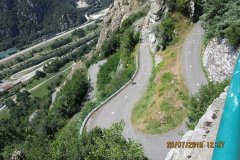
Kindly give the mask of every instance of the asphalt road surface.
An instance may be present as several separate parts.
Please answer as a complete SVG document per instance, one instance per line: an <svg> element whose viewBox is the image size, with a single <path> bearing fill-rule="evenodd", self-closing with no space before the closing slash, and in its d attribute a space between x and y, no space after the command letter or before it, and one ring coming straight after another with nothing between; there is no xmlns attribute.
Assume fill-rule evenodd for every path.
<svg viewBox="0 0 240 160"><path fill-rule="evenodd" d="M191 32L185 41L184 44L182 51L182 60L183 72L187 87L190 95L194 95L199 89L202 85L207 84L207 80L204 73L202 69L201 58L201 49L202 35L204 34L204 30L202 29L200 21L194 25L194 26Z"/></svg>
<svg viewBox="0 0 240 160"><path fill-rule="evenodd" d="M144 134L133 128L131 121L131 112L133 108L135 103L139 100L139 98L143 96L145 92L151 75L152 69L152 58L149 51L149 43L146 36L144 36L140 46L139 63L140 63L139 70L134 80L133 81L137 83L134 85L131 84L124 89L117 95L97 111L91 116L86 125L87 129L88 130L98 126L102 128L108 128L114 123L124 120L125 124L123 133L126 138L130 138L142 144L146 156L154 160L161 160L165 158L169 149L167 149L167 141L177 141L181 139L180 133L185 132L186 128L185 124L181 125L175 129L165 134L157 135L156 136Z"/></svg>
<svg viewBox="0 0 240 160"><path fill-rule="evenodd" d="M89 99L94 99L96 92L96 91L97 75L101 65L102 65L108 61L106 60L102 60L97 63L92 65L91 65L88 71L89 76L90 80L90 90L88 94Z"/></svg>

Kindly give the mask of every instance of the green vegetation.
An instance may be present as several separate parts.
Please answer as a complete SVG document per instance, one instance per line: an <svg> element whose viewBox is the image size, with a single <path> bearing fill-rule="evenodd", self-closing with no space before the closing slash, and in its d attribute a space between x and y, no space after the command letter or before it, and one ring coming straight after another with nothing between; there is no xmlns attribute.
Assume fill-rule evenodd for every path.
<svg viewBox="0 0 240 160"><path fill-rule="evenodd" d="M105 46L98 52L102 55L96 59L109 58L107 65L114 66L114 70L108 66L104 67L112 70L110 74L108 70L102 69L101 73L109 77L109 82L112 86L107 89L102 86L104 91L98 99L94 102L85 102L88 89L87 69L77 70L72 76L71 80L67 80L61 89L51 109L48 108L51 102L48 95L41 98L32 96L25 91L24 93L20 92L22 99L17 98L17 103L10 100L5 103L9 106L10 112L10 118L6 120L0 120L1 125L0 132L1 137L0 146L1 158L9 159L14 150L21 150L26 155L27 159L33 159L37 160L50 159L114 159L118 160L123 159L147 159L144 155L141 146L129 139L127 140L122 136L123 124L117 124L109 129L94 129L89 133L84 132L82 136L79 135L79 128L87 114L100 103L101 103L105 96L109 95L123 85L132 75L135 70L136 45L139 41L140 33L134 33L133 29L128 27L123 30L116 31L112 36L112 39L105 41ZM35 79L32 83L38 83L56 71L61 72L60 68L65 62L65 56L69 60L79 60L83 54L89 51L97 43L94 38L90 48L88 45L75 46L73 45L65 51L60 47L56 52L60 51L62 54L53 57L67 55L54 61L45 68L47 72L44 78ZM55 86L50 82L43 85L52 91L52 86ZM113 63L113 56L118 60ZM12 124L11 121L18 122L17 124ZM52 67L57 66L57 70ZM23 108L23 111L18 111ZM18 114L17 117L13 115ZM117 75L112 75L113 73ZM78 111L79 113L75 115Z"/></svg>
<svg viewBox="0 0 240 160"><path fill-rule="evenodd" d="M160 34L160 43L159 45L161 46L162 50L165 50L167 46L169 46L174 39L175 37L175 32L174 34L176 20L171 16L169 14L167 17L163 19L162 23L160 25L158 30Z"/></svg>
<svg viewBox="0 0 240 160"><path fill-rule="evenodd" d="M55 59L46 65L44 67L44 71L47 73L55 73L57 72L71 60L68 58L57 58Z"/></svg>
<svg viewBox="0 0 240 160"><path fill-rule="evenodd" d="M113 140L110 133L112 129L106 130L95 129L88 134L84 133L80 138L79 133L79 128L87 114L99 104L101 103L104 97L100 98L93 102L86 102L82 108L82 102L78 102L79 97L77 93L68 93L74 88L78 88L79 83L73 83L74 85L67 87L60 92L59 99L55 103L51 111L57 114L51 117L59 116L70 117L77 111L82 110L78 114L74 116L60 132L59 131L55 137L53 133L57 132L65 122L55 120L49 123L48 132L51 138L54 139L51 143L51 149L49 154L44 154L38 153L43 157L49 156L53 159L67 159L90 158L102 159L101 157L105 159L121 159L125 158L130 159L146 159L143 155L143 153L139 145L130 140L126 141L121 135L122 127L118 126L118 131L114 129L114 138ZM104 47L99 52L101 53L101 57L95 57L97 60L105 57L109 57L107 65L102 68L101 74L110 77L109 83L114 83L112 78L116 76L109 76L109 70L113 73L118 67L121 61L122 66L117 75L123 77L123 80L128 80L130 75L135 71L135 56L134 49L139 39L140 33L134 34L132 29L126 29L124 32L118 31L113 34L111 38L104 42ZM28 143L30 149L25 152L33 159L40 159L34 154L36 151L33 146L37 145L39 146L44 146L42 142L37 142L40 140L34 140L34 144ZM47 153L42 147L37 151ZM105 90L106 95L113 91L111 90ZM96 130L99 133L101 130L102 134L97 134L96 134ZM62 107L66 105L69 108ZM118 79L116 83L120 83ZM61 93L65 93L62 96ZM114 149L114 152L110 149ZM96 152L94 151L100 151L102 152ZM96 150L95 147L99 148ZM131 152L134 150L135 153ZM63 105L58 105L62 103ZM118 154L115 153L122 153Z"/></svg>
<svg viewBox="0 0 240 160"><path fill-rule="evenodd" d="M55 75L57 74L55 73L47 73L45 77L38 79L31 79L30 81L26 83L26 87L24 87L28 90L29 90L34 87L43 82L51 78ZM61 68L59 69L58 73L59 73L70 67L73 63L74 62L70 62L68 63Z"/></svg>
<svg viewBox="0 0 240 160"><path fill-rule="evenodd" d="M76 0L23 0L19 1L15 0L8 0L0 2L0 18L1 16L0 25L0 51L6 50L15 46L21 50L25 48L29 45L33 43L38 43L38 42L53 36L57 33L82 24L87 21L84 15L87 12L91 14L98 11L108 7L114 0L107 0L95 1L88 0L90 2L88 7L79 9L76 6Z"/></svg>
<svg viewBox="0 0 240 160"><path fill-rule="evenodd" d="M210 82L206 85L201 88L197 94L192 97L188 107L189 109L188 117L189 119L188 126L190 129L194 129L197 124L199 120L203 115L206 111L209 106L213 101L215 99L223 92L225 87L229 84L229 81L225 81L221 83L216 83Z"/></svg>
<svg viewBox="0 0 240 160"><path fill-rule="evenodd" d="M228 39L229 43L236 47L240 44L240 25L239 16L240 8L240 4L238 0L214 0L210 1L206 1L208 2L204 5L204 13L205 13L203 17L203 26L206 32L205 35L206 42L207 41L216 36L221 38L224 37Z"/></svg>
<svg viewBox="0 0 240 160"><path fill-rule="evenodd" d="M61 39L56 40L50 45L51 47L51 49L55 49L67 44L73 41L72 40L71 38L63 38Z"/></svg>
<svg viewBox="0 0 240 160"><path fill-rule="evenodd" d="M8 56L13 54L17 52L17 48L15 47L10 49L9 49L5 51L0 52L0 60L6 57L8 57Z"/></svg>
<svg viewBox="0 0 240 160"><path fill-rule="evenodd" d="M125 20L123 21L122 25L122 29L124 29L124 28L132 26L133 23L137 20L147 15L147 11L140 11L131 15Z"/></svg>
<svg viewBox="0 0 240 160"><path fill-rule="evenodd" d="M46 73L45 73L41 71L37 70L35 74L34 78L38 80L38 79L43 78L46 76Z"/></svg>
<svg viewBox="0 0 240 160"><path fill-rule="evenodd" d="M76 36L80 38L85 36L85 30L83 29L77 29L79 30L75 30L72 34L74 36Z"/></svg>
<svg viewBox="0 0 240 160"><path fill-rule="evenodd" d="M51 110L55 111L56 110L60 116L67 118L71 118L74 114L81 110L82 104L84 101L88 90L88 86L87 71L85 70L80 70L82 71L77 70L72 76L72 78L71 80L66 82L66 85L63 86L60 91L58 95L57 94L57 99L53 106L53 109Z"/></svg>
<svg viewBox="0 0 240 160"><path fill-rule="evenodd" d="M55 77L50 77L52 78L48 80L42 84L42 85L31 91L31 95L35 97L37 97L43 99L45 97L49 97L50 99L51 94L55 89L57 87L61 84L65 77L66 79L67 75L71 69L71 68L69 69Z"/></svg>
<svg viewBox="0 0 240 160"><path fill-rule="evenodd" d="M48 106L49 108L50 103L49 99L45 98L32 98L27 91L17 93L17 101L16 103L9 99L4 103L9 107L10 119L0 119L1 124L0 133L1 137L0 144L1 158L9 159L9 157L15 149L23 151L28 159L48 159L49 155L50 145L54 138L56 133L65 125L71 116L80 111L87 92L88 86L87 74L86 69L82 69L76 71L72 76L72 80L67 80L64 86L61 91L57 96L55 103L53 104L53 108L49 111ZM31 114L37 112L34 118L30 122L29 118Z"/></svg>
<svg viewBox="0 0 240 160"><path fill-rule="evenodd" d="M103 0L99 1L93 0L85 0L87 4L89 4L91 7L90 6L87 12L89 14L91 14L99 11L106 8L112 3L113 3L113 0Z"/></svg>
<svg viewBox="0 0 240 160"><path fill-rule="evenodd" d="M78 40L73 42L72 43L65 46L60 46L62 47L53 50L47 51L43 53L38 56L31 58L28 59L13 68L9 68L4 70L0 72L0 79L1 79L9 75L11 75L18 72L22 70L38 64L49 59L53 57L60 57L64 55L66 55L65 58L74 61L74 60L78 60L85 54L92 50L94 46L95 46L97 42L97 38L99 34L100 33L96 32ZM85 43L90 42L87 44Z"/></svg>
<svg viewBox="0 0 240 160"><path fill-rule="evenodd" d="M5 110L1 110L0 113L0 120L3 119L8 119L10 117L9 110L7 109L3 109Z"/></svg>
<svg viewBox="0 0 240 160"><path fill-rule="evenodd" d="M187 0L167 0L167 4L170 12L179 12L186 16L190 17L191 12L190 13L191 9L191 6L190 6L191 1ZM191 15L192 16L191 18L193 22L197 22L199 19L199 18L203 13L203 7L204 1L202 0L197 0L195 1L194 2L194 6L195 10L194 11L194 15Z"/></svg>
<svg viewBox="0 0 240 160"><path fill-rule="evenodd" d="M76 159L96 159L117 160L130 159L147 160L144 154L140 145L136 143L131 140L126 140L122 135L123 128L123 124L115 124L109 129L104 129L96 128L92 130L88 133L84 132L83 136L79 136L79 131L73 122L73 124L66 127L60 131L56 139L52 144L50 152L50 156L52 160L63 159L69 160ZM77 123L75 124L79 127Z"/></svg>
<svg viewBox="0 0 240 160"><path fill-rule="evenodd" d="M135 45L139 42L140 34L138 33L134 33L132 29L128 29L123 33L120 39L120 47L113 56L109 57L107 62L102 66L101 67L97 76L98 80L97 81L97 95L100 99L104 99L108 97L122 86L130 79L134 72L136 67L135 66L135 58L136 54L134 50Z"/></svg>
<svg viewBox="0 0 240 160"><path fill-rule="evenodd" d="M173 129L183 122L186 117L187 112L185 107L188 103L189 99L186 87L183 80L182 75L180 64L181 48L183 44L184 40L191 29L190 23L188 23L186 18L182 14L176 13L172 15L171 19L176 19L174 24L177 35L178 38L174 39L174 43L172 42L167 46L165 50L158 53L164 60L154 68L147 91L144 96L138 101L132 112L131 120L135 128L143 132L151 134L161 134Z"/></svg>

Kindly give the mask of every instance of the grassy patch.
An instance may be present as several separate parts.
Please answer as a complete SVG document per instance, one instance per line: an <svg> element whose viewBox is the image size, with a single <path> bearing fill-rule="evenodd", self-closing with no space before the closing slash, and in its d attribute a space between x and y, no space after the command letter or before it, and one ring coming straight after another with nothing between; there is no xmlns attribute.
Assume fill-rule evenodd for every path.
<svg viewBox="0 0 240 160"><path fill-rule="evenodd" d="M10 117L9 110L8 109L4 109L0 111L0 120L3 119L8 119Z"/></svg>
<svg viewBox="0 0 240 160"><path fill-rule="evenodd" d="M60 80L61 82L61 79L65 79L70 71L71 71L71 68L68 69L57 76L48 80L43 84L34 90L31 91L32 96L42 98L49 95L51 91L51 89L49 89L49 87L54 85L55 82Z"/></svg>
<svg viewBox="0 0 240 160"><path fill-rule="evenodd" d="M192 27L182 15L178 14L174 14L173 18L177 19L175 30L177 34L176 38L165 50L158 53L163 57L163 61L155 67L146 93L144 97L140 99L136 105L133 110L131 119L134 126L138 129L146 133L155 134L159 134L164 133L176 127L183 122L186 117L187 113L187 109L184 107L189 101L188 93L182 76L181 65L181 50L184 40Z"/></svg>
<svg viewBox="0 0 240 160"><path fill-rule="evenodd" d="M69 68L72 64L74 62L70 62L65 65L65 66L60 69L58 73L48 73L46 77L43 78L38 80L34 80L26 86L26 89L30 89L42 83L43 83L43 84L37 88L31 91L32 96L42 98L49 95L51 91L51 86L54 86L56 82L61 82L61 80L65 79L70 71L71 71L71 68ZM59 74L56 76L54 75ZM42 82L46 82L44 83ZM67 69L68 68L70 69Z"/></svg>
<svg viewBox="0 0 240 160"><path fill-rule="evenodd" d="M29 90L34 87L49 79L55 75L63 71L69 67L74 63L72 62L70 62L63 66L59 71L60 72L54 73L47 73L45 77L37 80L38 79L33 79L27 84L25 88L28 90Z"/></svg>

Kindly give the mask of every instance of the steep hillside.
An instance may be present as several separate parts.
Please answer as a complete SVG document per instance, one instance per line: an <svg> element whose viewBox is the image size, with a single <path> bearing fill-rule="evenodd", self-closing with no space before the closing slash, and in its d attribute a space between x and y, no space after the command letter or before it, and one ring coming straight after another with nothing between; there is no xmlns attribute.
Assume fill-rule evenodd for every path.
<svg viewBox="0 0 240 160"><path fill-rule="evenodd" d="M34 40L47 34L53 33L65 30L70 27L74 27L87 21L84 15L86 11L90 9L91 13L103 8L109 5L113 0L105 0L98 3L92 3L86 8L77 9L75 0L50 0L52 1L44 0L23 0L19 1L15 0L1 0L0 3L0 51L16 46L19 50L23 46L27 44L31 44ZM94 9L96 6L98 10Z"/></svg>
<svg viewBox="0 0 240 160"><path fill-rule="evenodd" d="M214 0L206 3L204 7L203 26L206 32L205 37L205 42L207 45L203 58L203 65L205 68L210 80L220 82L230 78L232 73L240 50L239 46L240 42L240 21L239 17L240 9L240 4L239 0Z"/></svg>

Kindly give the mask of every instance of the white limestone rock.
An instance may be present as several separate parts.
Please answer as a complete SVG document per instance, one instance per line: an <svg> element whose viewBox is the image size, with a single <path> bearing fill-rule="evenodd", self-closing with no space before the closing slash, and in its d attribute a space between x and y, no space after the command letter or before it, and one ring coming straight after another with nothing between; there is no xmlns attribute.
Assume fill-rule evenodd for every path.
<svg viewBox="0 0 240 160"><path fill-rule="evenodd" d="M219 39L215 38L209 42L204 53L203 60L203 66L204 66L206 70L210 80L216 82L221 82L227 79L231 78L232 72L233 74L234 67L236 63L238 54L238 49L235 49L228 44L225 39L217 40Z"/></svg>

